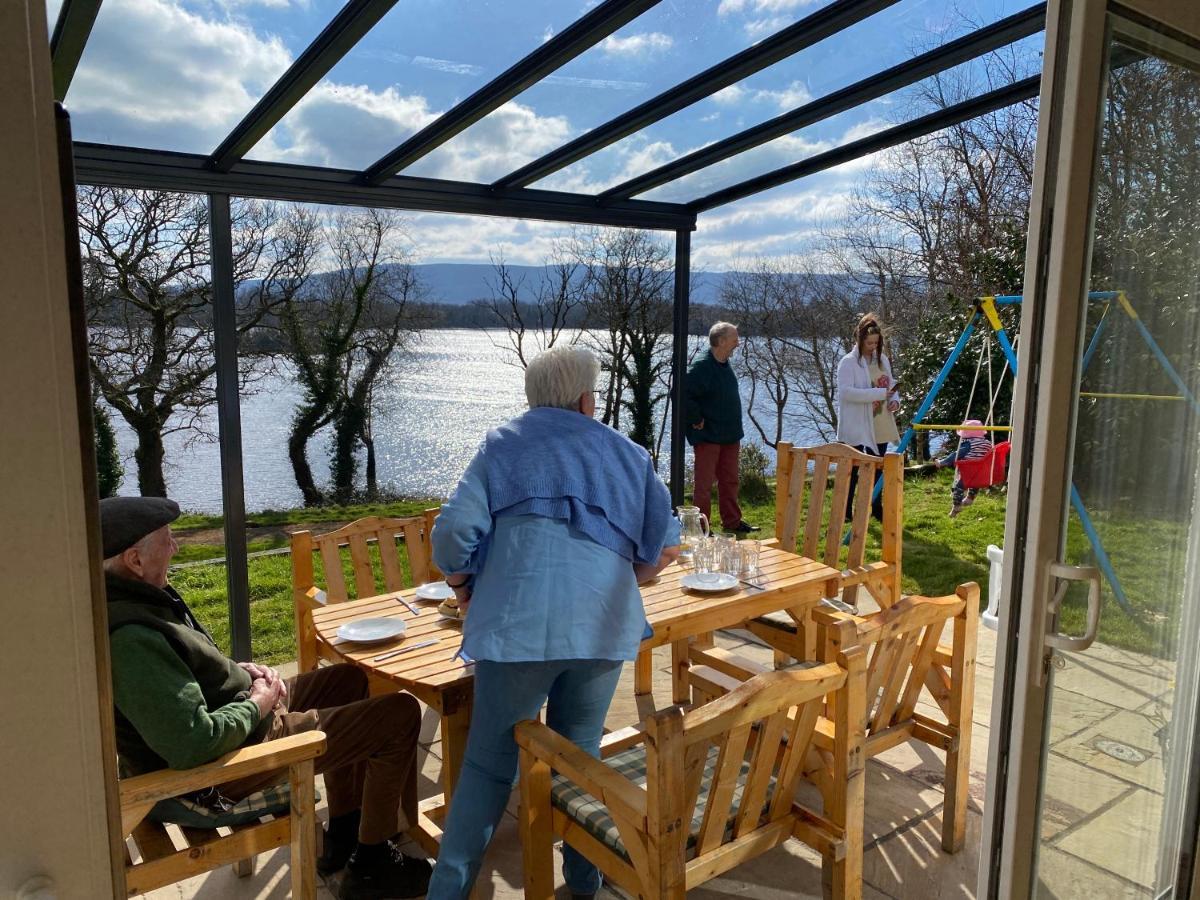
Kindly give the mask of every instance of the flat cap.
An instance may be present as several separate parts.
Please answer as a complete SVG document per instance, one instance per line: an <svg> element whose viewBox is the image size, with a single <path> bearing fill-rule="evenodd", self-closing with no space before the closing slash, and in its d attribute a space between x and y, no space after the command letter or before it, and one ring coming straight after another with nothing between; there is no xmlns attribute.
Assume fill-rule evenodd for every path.
<svg viewBox="0 0 1200 900"><path fill-rule="evenodd" d="M166 498L154 497L113 497L100 500L100 518L104 560L115 556L132 546L144 537L177 519L180 514L180 508L176 502Z"/></svg>

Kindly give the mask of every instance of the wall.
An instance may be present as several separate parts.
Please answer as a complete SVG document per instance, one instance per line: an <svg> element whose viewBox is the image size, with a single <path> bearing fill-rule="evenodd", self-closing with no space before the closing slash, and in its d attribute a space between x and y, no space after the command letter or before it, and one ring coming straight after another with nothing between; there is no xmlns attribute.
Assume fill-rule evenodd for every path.
<svg viewBox="0 0 1200 900"><path fill-rule="evenodd" d="M48 876L54 888L44 896L93 899L123 895L123 885L114 887L114 841L109 828L114 780L110 705L106 657L97 658L94 559L98 554L94 496L84 478L81 429L90 442L89 419L80 424L64 258L64 238L44 0L0 1L0 119L5 125L0 147L0 396L0 536L0 609L5 628L0 653L0 799L0 897L11 897L34 876Z"/></svg>

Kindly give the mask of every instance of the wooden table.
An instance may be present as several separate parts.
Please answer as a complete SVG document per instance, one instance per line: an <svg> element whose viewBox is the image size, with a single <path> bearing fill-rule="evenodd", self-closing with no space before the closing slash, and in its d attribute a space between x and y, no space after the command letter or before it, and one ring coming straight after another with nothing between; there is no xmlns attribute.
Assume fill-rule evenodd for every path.
<svg viewBox="0 0 1200 900"><path fill-rule="evenodd" d="M678 580L691 570L674 564L663 571L655 582L643 586L642 591L647 618L655 633L642 643L635 674L635 692L641 697L649 697L651 688L651 649L669 644L672 648L672 702L685 703L691 700L687 677L690 641L708 641L713 631L737 626L753 618L772 612L787 611L799 624L808 611L824 596L836 596L840 573L830 566L778 549L764 547L760 554L761 588L740 584L737 589L719 593L699 593L682 588Z"/></svg>
<svg viewBox="0 0 1200 900"><path fill-rule="evenodd" d="M462 642L462 624L441 618L434 603L417 600L411 589L393 594L330 605L312 613L318 656L333 662L351 662L416 697L439 714L441 722L444 794L422 801L413 835L429 854L436 856L446 807L454 791L463 760L473 692L473 667L456 658ZM765 613L785 610L798 620L823 596L834 594L839 573L826 565L779 550L763 548L760 564L765 581L760 589L741 585L737 589L719 593L688 592L678 581L689 570L674 564L642 589L646 614L655 634L643 642L634 678L638 694L649 696L652 648L669 645L673 648L673 702L689 701L687 674L689 643ZM336 636L339 626L357 619L382 616L401 618L409 625L404 640L368 645L339 642ZM439 643L378 662L374 658L398 647L436 637ZM403 597L419 611L419 616L410 612L396 598Z"/></svg>
<svg viewBox="0 0 1200 900"><path fill-rule="evenodd" d="M333 662L350 662L362 667L373 677L393 684L396 690L407 691L438 713L441 719L443 793L426 799L418 805L418 821L411 829L412 835L429 855L436 856L442 835L441 826L462 765L473 694L473 667L456 658L462 643L462 624L439 616L437 602L419 601L411 590L327 606L312 613L318 656ZM408 626L403 640L369 645L341 642L336 637L339 626L347 622L369 617L401 617ZM382 662L374 662L374 658L397 648L437 637L438 644L408 652ZM395 598L404 597L420 614L415 616Z"/></svg>

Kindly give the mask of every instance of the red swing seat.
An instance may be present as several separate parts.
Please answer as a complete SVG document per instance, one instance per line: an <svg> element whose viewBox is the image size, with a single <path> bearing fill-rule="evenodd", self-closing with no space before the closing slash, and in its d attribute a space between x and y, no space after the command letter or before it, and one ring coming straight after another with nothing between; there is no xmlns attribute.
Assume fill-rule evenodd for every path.
<svg viewBox="0 0 1200 900"><path fill-rule="evenodd" d="M1004 441L994 445L987 455L978 459L958 461L955 465L963 485L967 488L986 488L1002 483L1006 480L1007 459L1011 446L1011 441Z"/></svg>

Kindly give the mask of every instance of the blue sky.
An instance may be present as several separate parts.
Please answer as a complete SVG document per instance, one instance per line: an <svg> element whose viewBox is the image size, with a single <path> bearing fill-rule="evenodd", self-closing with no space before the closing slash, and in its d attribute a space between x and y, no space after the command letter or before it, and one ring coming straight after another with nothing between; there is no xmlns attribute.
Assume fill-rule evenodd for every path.
<svg viewBox="0 0 1200 900"><path fill-rule="evenodd" d="M67 100L77 139L208 153L340 9L341 0L105 0ZM593 3L576 0L402 0L250 154L250 158L352 168L365 167L584 13ZM489 182L821 7L826 0L665 0L413 166L405 174ZM593 193L829 92L1029 5L1032 0L902 0L892 8L538 182L536 186ZM750 255L803 253L814 234L840 214L853 187L879 159L865 159L702 215L692 246L696 268L723 269ZM685 201L882 129L903 117L912 100L903 92L836 117L644 195L648 199ZM563 226L495 219L413 214L411 231L426 262L485 261L499 249L513 262L538 264ZM1022 44L1035 64L1040 35ZM48 0L51 22L60 0Z"/></svg>

